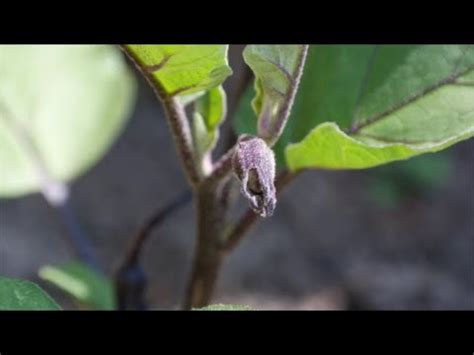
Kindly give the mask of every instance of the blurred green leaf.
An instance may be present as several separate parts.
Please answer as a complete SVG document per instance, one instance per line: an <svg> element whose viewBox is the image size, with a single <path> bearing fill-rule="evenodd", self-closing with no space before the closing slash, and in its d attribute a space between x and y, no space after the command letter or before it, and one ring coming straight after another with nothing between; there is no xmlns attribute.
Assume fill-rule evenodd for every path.
<svg viewBox="0 0 474 355"><path fill-rule="evenodd" d="M427 152L435 152L474 135L474 46L450 45L362 46L344 45L330 46L316 45L310 47L301 83L289 121L284 132L275 149L278 163L284 161L291 170L306 168L347 169L361 169L407 158ZM241 113L235 126L240 133L249 130L251 118Z"/></svg>
<svg viewBox="0 0 474 355"><path fill-rule="evenodd" d="M13 279L0 276L0 310L58 310L60 309L56 302L37 285L29 281Z"/></svg>
<svg viewBox="0 0 474 355"><path fill-rule="evenodd" d="M126 45L125 48L129 53L144 69L150 73L151 78L161 86L169 96L180 95L187 95L216 87L222 83L232 72L227 63L227 45Z"/></svg>
<svg viewBox="0 0 474 355"><path fill-rule="evenodd" d="M386 207L393 208L408 198L422 198L430 194L436 189L440 188L446 183L453 168L448 152L443 152L435 155L429 154L417 157L412 159L378 167L372 170L370 175L371 181L368 192L371 200L380 205Z"/></svg>
<svg viewBox="0 0 474 355"><path fill-rule="evenodd" d="M252 310L249 306L243 305L230 305L220 304L216 304L214 305L210 305L206 307L193 309L193 310L202 311L248 311Z"/></svg>
<svg viewBox="0 0 474 355"><path fill-rule="evenodd" d="M402 201L405 196L403 195L402 188L397 182L389 178L379 178L372 181L368 188L368 195L369 199L379 206L385 208L392 209L397 207Z"/></svg>
<svg viewBox="0 0 474 355"><path fill-rule="evenodd" d="M395 176L399 179L407 181L406 185L410 188L422 192L438 188L447 182L450 174L453 170L453 165L450 159L448 152L441 152L441 153L434 155L429 154L412 159L408 161L399 162L395 167L397 171L392 173L392 169L388 169L386 173ZM383 166L383 168L391 168L390 164L389 166Z"/></svg>
<svg viewBox="0 0 474 355"><path fill-rule="evenodd" d="M55 180L66 182L76 177L92 166L103 156L122 129L126 120L130 115L134 99L135 85L134 79L118 49L112 46L92 45L17 45L1 45L0 50L0 164L1 168L0 181L0 196L13 197L37 191L41 188L42 169Z"/></svg>
<svg viewBox="0 0 474 355"><path fill-rule="evenodd" d="M81 303L92 309L105 310L114 310L116 305L114 289L112 282L105 277L86 265L78 262L74 262L59 266L44 266L39 271L39 276L44 280L50 282L63 291L68 294Z"/></svg>

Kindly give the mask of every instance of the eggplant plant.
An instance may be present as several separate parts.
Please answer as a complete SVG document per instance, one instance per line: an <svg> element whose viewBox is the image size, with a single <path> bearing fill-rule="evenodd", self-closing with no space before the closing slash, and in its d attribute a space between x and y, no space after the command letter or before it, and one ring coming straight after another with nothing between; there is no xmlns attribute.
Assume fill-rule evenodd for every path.
<svg viewBox="0 0 474 355"><path fill-rule="evenodd" d="M348 170L369 168L443 150L474 135L474 45L247 45L242 57L254 75L254 83L245 90L232 117L236 137L223 154L216 154L220 127L227 117L227 97L222 83L233 73L227 59L228 45L121 45L121 51L148 82L162 105L194 203L197 243L182 309L204 308L210 304L223 260L237 246L257 220L270 218L277 211L279 193L304 171L310 169ZM83 236L67 203L69 193L68 184L101 158L120 131L132 107L135 84L118 48L111 46L1 46L0 54L0 197L13 197L40 191L51 204L61 210L79 248ZM138 264L138 254L146 234L139 234L114 280L116 295L112 281L94 282L95 296L105 286L107 302L94 302L104 309L145 309L141 295L145 286L143 273ZM78 267L51 268L41 271L44 278L72 294L83 303L92 303L78 291L72 292L64 278L76 277L89 286L91 277ZM236 202L233 193L237 189L249 208L237 219L231 212ZM82 245L80 257L94 269L93 252ZM0 293L16 283L0 279ZM0 308L6 308L11 303L6 296L0 298ZM147 224L149 229L165 215L161 215Z"/></svg>

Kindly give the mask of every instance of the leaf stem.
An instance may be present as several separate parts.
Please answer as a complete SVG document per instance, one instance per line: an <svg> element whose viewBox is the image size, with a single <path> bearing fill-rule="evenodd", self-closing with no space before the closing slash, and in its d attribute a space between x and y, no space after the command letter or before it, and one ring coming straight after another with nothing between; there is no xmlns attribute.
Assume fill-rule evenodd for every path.
<svg viewBox="0 0 474 355"><path fill-rule="evenodd" d="M163 207L161 207L140 227L138 232L134 236L130 243L120 268L118 269L123 269L127 267L127 265L136 263L139 260L141 252L145 243L148 239L153 231L157 228L171 215L186 204L192 200L192 195L190 191L186 190L180 194L169 203Z"/></svg>
<svg viewBox="0 0 474 355"><path fill-rule="evenodd" d="M93 247L86 235L79 221L75 212L72 207L68 197L63 203L56 205L50 205L56 209L64 226L68 233L69 239L79 259L99 273L104 273L99 263Z"/></svg>
<svg viewBox="0 0 474 355"><path fill-rule="evenodd" d="M200 178L195 160L194 147L189 122L183 105L175 95L167 93L163 86L158 81L154 79L152 75L145 65L125 46L121 45L120 47L146 79L163 105L168 123L173 136L178 153L180 159L188 181L191 187L195 188L201 178Z"/></svg>
<svg viewBox="0 0 474 355"><path fill-rule="evenodd" d="M284 95L284 99L280 106L276 115L275 124L270 125L271 130L268 136L262 136L261 138L265 139L270 147L271 147L277 142L283 131L289 116L291 108L293 104L299 84L302 75L305 62L309 46L310 45L303 45L301 50L298 55L295 71L290 75L285 68L281 67L280 70L287 75L288 79L289 89L286 95ZM264 109L262 109L262 114L267 114Z"/></svg>

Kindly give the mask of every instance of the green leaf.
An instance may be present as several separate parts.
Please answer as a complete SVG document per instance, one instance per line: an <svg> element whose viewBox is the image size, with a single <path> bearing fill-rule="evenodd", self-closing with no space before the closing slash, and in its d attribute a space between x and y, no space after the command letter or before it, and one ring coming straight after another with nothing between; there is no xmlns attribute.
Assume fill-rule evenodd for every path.
<svg viewBox="0 0 474 355"><path fill-rule="evenodd" d="M76 262L72 262L61 266L44 266L39 271L39 276L44 280L50 282L63 291L68 294L81 303L92 309L105 310L111 310L115 309L116 304L113 284L110 280L84 264Z"/></svg>
<svg viewBox="0 0 474 355"><path fill-rule="evenodd" d="M474 46L451 45L361 46L318 46L310 46L303 76L288 124L276 147L277 161L284 161L291 170L307 168L343 169L356 169L367 168L429 152L436 152L474 135ZM248 129L248 123L238 123L237 128L241 130ZM248 117L241 115L240 120L251 121Z"/></svg>
<svg viewBox="0 0 474 355"><path fill-rule="evenodd" d="M170 96L179 95L187 95L210 89L216 87L222 83L232 72L227 62L228 45L126 45L125 48L128 52L141 67L149 73L151 78Z"/></svg>
<svg viewBox="0 0 474 355"><path fill-rule="evenodd" d="M60 308L52 298L43 291L40 287L33 283L28 281L8 278L0 276L0 310L59 310Z"/></svg>
<svg viewBox="0 0 474 355"><path fill-rule="evenodd" d="M256 114L259 118L258 123L258 133L261 138L272 140L276 140L283 129L287 118L298 86L306 51L307 46L303 45L250 45L245 48L243 55L245 61L250 67L256 76L255 85L256 95L252 102L252 106Z"/></svg>
<svg viewBox="0 0 474 355"><path fill-rule="evenodd" d="M197 99L195 105L195 109L193 117L193 131L194 141L196 145L197 153L201 158L203 156L208 152L214 148L218 138L218 127L222 120L226 114L226 97L222 86L220 86L209 90L202 96Z"/></svg>
<svg viewBox="0 0 474 355"><path fill-rule="evenodd" d="M216 129L216 128L224 117L226 113L226 98L225 93L221 85L215 88L211 89L203 96L199 98L196 102L196 111L200 113L204 120L207 132L211 132Z"/></svg>
<svg viewBox="0 0 474 355"><path fill-rule="evenodd" d="M210 305L206 307L194 309L192 310L203 311L247 311L252 310L249 306L243 305L233 305L217 304L215 305Z"/></svg>
<svg viewBox="0 0 474 355"><path fill-rule="evenodd" d="M48 175L54 180L66 182L80 175L97 162L106 152L123 128L125 121L130 115L134 100L135 84L134 79L119 50L113 46L91 45L87 46L69 45L22 45L18 46L2 45L0 49L0 165L2 169L0 176L0 196L15 197L40 190L44 175Z"/></svg>
<svg viewBox="0 0 474 355"><path fill-rule="evenodd" d="M397 160L405 159L423 153L439 151L453 144L470 137L474 134L474 85L469 84L474 74L474 49L468 46L380 46L357 50L360 58L365 53L366 70L359 70L364 75L356 80L349 81L346 87L352 94L346 96L345 112L337 113L344 118L334 121L346 129L345 133L333 123L323 123L311 131L301 142L289 145L286 149L286 158L289 169L294 170L309 167L317 167L331 169L355 169L366 168ZM350 58L351 50L337 52L341 57ZM313 56L319 56L316 47ZM302 122L295 130L301 130Z"/></svg>

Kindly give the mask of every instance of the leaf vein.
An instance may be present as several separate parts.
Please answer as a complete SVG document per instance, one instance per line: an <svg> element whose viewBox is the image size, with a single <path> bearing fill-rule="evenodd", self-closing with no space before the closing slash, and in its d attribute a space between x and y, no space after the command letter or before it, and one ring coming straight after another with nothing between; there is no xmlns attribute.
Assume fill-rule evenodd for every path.
<svg viewBox="0 0 474 355"><path fill-rule="evenodd" d="M367 119L363 122L358 125L353 126L349 133L353 134L370 125L387 117L391 114L401 109L407 105L416 101L433 92L441 87L445 85L452 84L457 84L456 81L458 78L468 73L474 69L474 65L469 65L466 69L462 71L457 74L455 73L439 81L434 84L427 87L420 92L408 97L406 99L382 112Z"/></svg>

